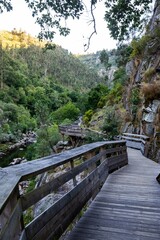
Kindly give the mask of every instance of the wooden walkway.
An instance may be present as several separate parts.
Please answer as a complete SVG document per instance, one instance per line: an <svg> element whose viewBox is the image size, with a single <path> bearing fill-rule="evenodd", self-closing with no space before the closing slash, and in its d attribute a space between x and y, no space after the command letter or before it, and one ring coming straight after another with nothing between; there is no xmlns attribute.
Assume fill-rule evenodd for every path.
<svg viewBox="0 0 160 240"><path fill-rule="evenodd" d="M70 234L66 239L69 240L160 240L160 186L156 180L157 175L160 173L160 165L144 157L139 150L128 149L129 163L130 164L109 175L107 180L102 189L90 206L84 215Z"/></svg>

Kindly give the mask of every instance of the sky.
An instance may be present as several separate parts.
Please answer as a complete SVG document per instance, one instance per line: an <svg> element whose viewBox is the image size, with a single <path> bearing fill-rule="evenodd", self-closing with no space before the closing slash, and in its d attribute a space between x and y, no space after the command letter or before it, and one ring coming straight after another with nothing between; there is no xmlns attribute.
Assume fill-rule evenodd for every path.
<svg viewBox="0 0 160 240"><path fill-rule="evenodd" d="M98 3L95 12L97 35L94 34L91 40L90 47L88 51L84 53L84 45L87 41L87 39L93 31L93 25L89 26L89 15L86 13L82 16L80 20L74 20L70 19L67 23L68 27L71 29L71 33L66 37L61 36L57 33L53 41L53 42L59 45L68 50L74 54L79 54L92 53L101 50L106 49L110 50L116 47L116 41L109 37L109 32L107 28L107 24L104 20L105 8L104 1L98 1ZM24 0L12 0L13 6L13 11L0 14L0 30L7 30L11 31L15 28L25 31L33 36L37 36L40 30L39 26L35 23L35 19L31 16L31 12L28 8Z"/></svg>

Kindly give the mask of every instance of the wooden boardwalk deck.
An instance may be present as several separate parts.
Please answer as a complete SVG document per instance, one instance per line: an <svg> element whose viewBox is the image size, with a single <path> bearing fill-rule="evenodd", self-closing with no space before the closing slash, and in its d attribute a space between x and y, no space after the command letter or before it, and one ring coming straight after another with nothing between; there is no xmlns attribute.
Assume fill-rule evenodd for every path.
<svg viewBox="0 0 160 240"><path fill-rule="evenodd" d="M102 189L90 206L84 215L70 234L66 239L69 240L154 240L160 240L160 186L156 180L156 178L160 171L160 165L144 157L139 150L128 149L129 159L129 165L126 166L115 172L110 174Z"/></svg>

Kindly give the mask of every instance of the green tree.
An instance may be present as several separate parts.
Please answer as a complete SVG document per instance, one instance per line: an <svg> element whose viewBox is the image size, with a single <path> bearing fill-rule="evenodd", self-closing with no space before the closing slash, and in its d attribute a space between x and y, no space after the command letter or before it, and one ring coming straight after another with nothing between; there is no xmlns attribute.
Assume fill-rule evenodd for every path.
<svg viewBox="0 0 160 240"><path fill-rule="evenodd" d="M111 66L111 64L109 62L109 56L106 50L102 50L100 54L100 59L101 63L103 63L106 70L109 70Z"/></svg>
<svg viewBox="0 0 160 240"><path fill-rule="evenodd" d="M140 31L143 29L144 23L146 26L146 19L145 15L150 9L150 4L154 2L153 0L135 0L131 1L121 0L111 0L105 2L106 8L105 20L107 21L109 30L110 30L111 35L114 39L123 40L125 36L126 37L128 38L130 34L137 30ZM156 0L157 4L159 4L159 0Z"/></svg>
<svg viewBox="0 0 160 240"><path fill-rule="evenodd" d="M120 44L122 45L118 46L117 50L115 51L116 61L118 67L125 67L127 63L130 59L130 56L132 52L132 47L130 45L124 44Z"/></svg>
<svg viewBox="0 0 160 240"><path fill-rule="evenodd" d="M56 145L59 140L60 142L61 137L58 128L59 127L55 124L50 126L45 125L40 128L37 133L37 142L36 147L37 157L43 157L52 153L56 151L55 145Z"/></svg>
<svg viewBox="0 0 160 240"><path fill-rule="evenodd" d="M98 84L95 88L92 88L88 94L88 99L87 108L89 109L93 109L93 110L97 108L98 106L98 102L99 104L100 99L107 95L107 94L109 91L109 90L107 86L102 84Z"/></svg>
<svg viewBox="0 0 160 240"><path fill-rule="evenodd" d="M108 107L106 113L104 121L102 128L102 130L106 133L108 140L113 140L114 136L117 136L118 134L119 119L117 115L116 117L115 110L113 107Z"/></svg>
<svg viewBox="0 0 160 240"><path fill-rule="evenodd" d="M54 121L59 124L65 120L66 119L73 120L71 121L77 120L78 117L80 113L80 111L72 102L68 102L68 103L61 107L51 114L51 119Z"/></svg>

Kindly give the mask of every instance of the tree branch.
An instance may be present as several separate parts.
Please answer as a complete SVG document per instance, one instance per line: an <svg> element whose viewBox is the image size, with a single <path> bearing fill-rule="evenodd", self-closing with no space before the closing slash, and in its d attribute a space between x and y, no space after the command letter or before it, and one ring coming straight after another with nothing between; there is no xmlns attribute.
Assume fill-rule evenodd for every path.
<svg viewBox="0 0 160 240"><path fill-rule="evenodd" d="M95 34L97 34L96 27L96 22L95 17L93 12L95 9L96 8L95 5L94 6L91 0L91 5L90 10L91 12L92 20L91 20L89 25L93 23L93 31L90 35L88 39L88 40L87 44L84 44L84 50L85 52L89 49L92 36Z"/></svg>

